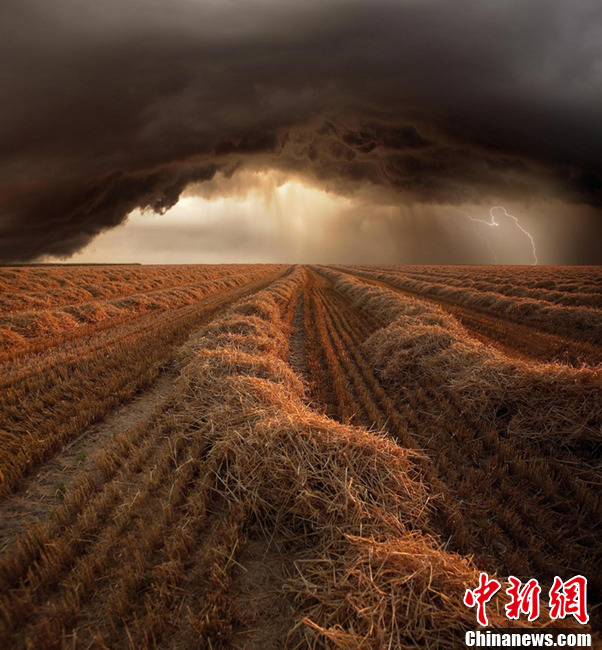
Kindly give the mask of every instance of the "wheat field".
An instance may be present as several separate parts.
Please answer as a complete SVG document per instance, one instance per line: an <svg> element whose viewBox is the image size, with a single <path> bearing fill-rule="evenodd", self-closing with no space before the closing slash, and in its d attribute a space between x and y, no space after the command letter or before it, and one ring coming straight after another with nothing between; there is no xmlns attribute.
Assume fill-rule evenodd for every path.
<svg viewBox="0 0 602 650"><path fill-rule="evenodd" d="M475 612L462 601L483 570L506 585L509 576L538 579L546 594L555 577L587 576L590 624L550 619L544 598L540 620L507 620L504 592L487 606L490 627L557 627L599 633L602 595L601 468L602 412L602 270L597 267L552 267L195 265L183 266L0 267L0 648L459 648L465 631L476 628Z"/></svg>

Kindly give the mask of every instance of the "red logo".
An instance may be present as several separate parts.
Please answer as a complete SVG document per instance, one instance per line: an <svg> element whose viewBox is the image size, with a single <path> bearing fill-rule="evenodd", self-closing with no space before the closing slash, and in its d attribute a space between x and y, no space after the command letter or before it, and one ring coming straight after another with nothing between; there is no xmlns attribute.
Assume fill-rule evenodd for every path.
<svg viewBox="0 0 602 650"><path fill-rule="evenodd" d="M496 580L488 580L488 573L480 573L479 580L479 587L473 590L466 590L463 603L469 607L477 606L477 620L481 626L488 626L488 620L486 614L486 605L497 592L501 588L501 584Z"/></svg>
<svg viewBox="0 0 602 650"><path fill-rule="evenodd" d="M557 575L549 592L549 615L551 619L562 619L572 615L580 624L588 624L589 618L587 611L587 579L583 576L579 575L563 582ZM530 622L536 620L540 614L540 599L541 587L536 579L530 579L523 585L519 579L510 575L508 579L510 585L506 591L510 598L510 602L504 606L507 618L513 620L518 620L521 614L527 615ZM479 576L479 586L473 590L466 590L464 597L464 604L471 608L476 606L477 610L476 615L477 622L484 627L488 625L486 606L501 588L501 583L494 579L490 579L487 573L481 572Z"/></svg>
<svg viewBox="0 0 602 650"><path fill-rule="evenodd" d="M580 623L585 624L590 620L586 610L587 600L586 587L587 589L587 579L580 575L564 582L556 575L553 585L549 593L550 617L553 619L563 619L568 615L573 615L576 620Z"/></svg>
<svg viewBox="0 0 602 650"><path fill-rule="evenodd" d="M541 589L536 579L531 579L521 588L521 581L514 576L510 576L509 581L512 585L505 591L511 598L510 604L505 605L506 615L508 619L519 619L520 613L528 614L528 620L531 621L538 619L540 613L539 596Z"/></svg>

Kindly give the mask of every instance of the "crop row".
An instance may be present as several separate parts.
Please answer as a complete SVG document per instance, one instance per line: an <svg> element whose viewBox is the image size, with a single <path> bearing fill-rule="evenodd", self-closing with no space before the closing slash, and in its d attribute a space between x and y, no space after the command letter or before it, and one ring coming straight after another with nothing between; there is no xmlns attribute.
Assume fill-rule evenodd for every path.
<svg viewBox="0 0 602 650"><path fill-rule="evenodd" d="M241 275L230 290L221 290L220 284L207 291L207 298L188 306L138 318L129 323L102 330L92 336L79 337L68 344L55 346L41 354L28 356L15 362L4 362L5 371L2 381L2 399L0 407L0 491L4 493L14 490L22 479L69 441L75 438L90 424L152 382L170 358L173 348L184 341L191 332L225 306L244 295L266 284L283 270L262 277Z"/></svg>
<svg viewBox="0 0 602 650"><path fill-rule="evenodd" d="M330 293L345 298L346 304L328 296L321 299L330 314L329 337L340 339L338 357L363 370L367 364L379 387L370 387L365 398L355 397L365 414L364 423L383 427L384 413L380 416L368 405L383 392L393 404L394 415L386 414L386 426L402 443L426 454L425 472L434 492L440 494L439 519L432 520L444 540L459 551L475 554L480 565L520 576L537 575L546 580L578 570L592 577L592 591L601 597L596 568L601 560L602 542L598 528L600 502L597 488L602 471L598 460L602 405L599 370L566 368L553 364L533 364L512 360L474 339L446 312L429 303L412 299L329 270L319 269L333 284ZM356 313L383 324L363 341L353 337L358 325L345 325Z"/></svg>
<svg viewBox="0 0 602 650"><path fill-rule="evenodd" d="M190 305L210 294L237 286L241 277L255 278L264 275L278 267L256 266L240 267L237 274L215 274L201 270L192 283L109 298L95 298L90 301L75 304L45 307L32 310L6 312L0 309L0 354L3 350L2 358L10 359L63 343L72 336L87 336L101 328L121 324L145 314L162 312Z"/></svg>
<svg viewBox="0 0 602 650"><path fill-rule="evenodd" d="M2 308L13 304L17 307L19 299L33 304L38 300L44 301L42 308L75 302L84 302L99 298L107 298L134 293L143 293L192 283L196 281L241 273L243 266L225 265L119 265L79 266L75 265L0 267L0 287Z"/></svg>
<svg viewBox="0 0 602 650"><path fill-rule="evenodd" d="M498 291L482 291L470 288L459 287L435 280L428 275L419 279L412 278L405 272L404 267L341 267L359 276L384 281L395 287L413 294L467 307L515 322L522 323L549 332L568 336L576 340L600 345L602 341L602 303L596 298L595 306L566 306L554 304L543 299L504 295Z"/></svg>
<svg viewBox="0 0 602 650"><path fill-rule="evenodd" d="M390 266L370 267L384 269L396 269L408 277L419 280L435 281L454 286L481 291L490 291L519 296L530 297L557 303L587 306L589 302L597 300L597 304L589 305L599 307L602 299L602 280L600 267L590 266L556 266L552 267L542 266L525 267L507 266ZM585 301L579 303L579 296Z"/></svg>
<svg viewBox="0 0 602 650"><path fill-rule="evenodd" d="M117 436L95 462L102 478L94 481L84 474L50 518L18 538L0 560L0 637L4 647L238 647L238 640L258 633L255 620L247 619L238 588L240 571L248 571L247 540L254 540L273 555L295 560L292 574L282 579L275 597L289 604L292 613L278 641L282 647L357 647L374 648L412 646L456 648L466 628L474 627L474 613L461 604L465 589L477 585L478 570L469 560L441 549L440 542L426 531L431 504L417 456L389 438L352 425L338 423L308 407L303 384L288 364L295 308L300 295L315 296L303 269L295 270L206 324L178 354L180 374L169 397L148 421ZM504 625L502 598L489 606L490 622ZM377 325L366 317L365 336ZM305 303L306 315L315 303ZM253 639L258 648L265 639Z"/></svg>

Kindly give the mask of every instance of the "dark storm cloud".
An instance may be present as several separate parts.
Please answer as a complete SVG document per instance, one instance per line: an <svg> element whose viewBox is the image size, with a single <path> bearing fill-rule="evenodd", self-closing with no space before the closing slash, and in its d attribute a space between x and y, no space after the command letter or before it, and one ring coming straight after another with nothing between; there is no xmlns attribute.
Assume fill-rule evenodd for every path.
<svg viewBox="0 0 602 650"><path fill-rule="evenodd" d="M451 204L484 202L498 196L513 201L552 197L571 203L601 207L602 192L602 6L595 0L572 3L556 0L478 2L474 0L314 1L104 0L5 0L1 5L0 80L4 98L0 106L0 259L27 260L43 254L66 254L86 244L97 233L118 223L136 206L163 210L174 204L186 185L241 168L279 168L340 192L351 192L361 183L371 183L407 202Z"/></svg>

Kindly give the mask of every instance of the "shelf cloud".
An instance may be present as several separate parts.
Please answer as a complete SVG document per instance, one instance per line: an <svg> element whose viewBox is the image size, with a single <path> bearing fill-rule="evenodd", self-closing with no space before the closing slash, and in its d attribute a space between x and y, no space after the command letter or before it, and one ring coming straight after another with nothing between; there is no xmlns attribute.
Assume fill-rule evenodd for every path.
<svg viewBox="0 0 602 650"><path fill-rule="evenodd" d="M29 261L44 255L68 255L80 249L101 232L122 223L136 207L161 212L175 205L186 188L220 177L231 178L240 171L276 171L329 191L351 196L364 187L387 203L456 206L467 204L495 205L499 201L537 205L551 202L599 211L602 206L602 7L596 0L568 3L561 0L494 0L482 4L471 0L317 1L90 0L5 0L0 10L2 28L0 81L3 92L0 114L0 261ZM600 219L589 220L588 233L601 236Z"/></svg>

